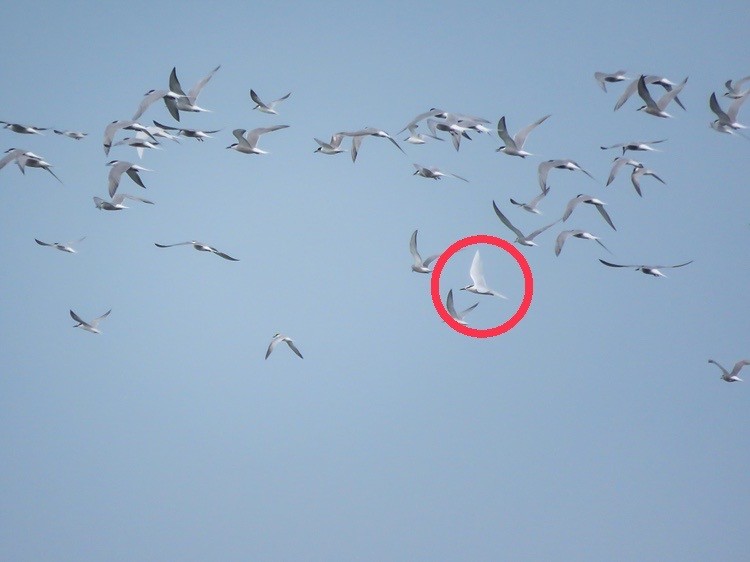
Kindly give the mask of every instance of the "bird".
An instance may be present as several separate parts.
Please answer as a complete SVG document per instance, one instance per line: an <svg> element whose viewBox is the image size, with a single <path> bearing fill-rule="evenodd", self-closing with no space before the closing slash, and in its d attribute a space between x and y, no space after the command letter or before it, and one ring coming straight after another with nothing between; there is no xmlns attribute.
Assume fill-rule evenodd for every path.
<svg viewBox="0 0 750 562"><path fill-rule="evenodd" d="M112 122L105 128L104 135L103 144L105 155L108 155L112 146L112 142L117 131L121 129L144 132L156 142L156 140L148 131L146 127L138 123L134 120L117 120Z"/></svg>
<svg viewBox="0 0 750 562"><path fill-rule="evenodd" d="M590 195L580 194L569 201L562 217L562 221L565 222L569 218L573 211L579 203L584 203L594 205L607 223L615 230L617 230L607 212L603 207L607 204Z"/></svg>
<svg viewBox="0 0 750 562"><path fill-rule="evenodd" d="M302 359L303 357L291 338L288 337L279 333L275 333L268 347L265 355L265 359L267 359L277 345L281 342L285 342L289 347L296 355Z"/></svg>
<svg viewBox="0 0 750 562"><path fill-rule="evenodd" d="M143 98L132 118L134 120L139 119L143 114L152 104L160 99L164 99L166 105L172 117L179 121L179 113L177 107L177 101L179 95L169 90L159 90L151 89L145 93Z"/></svg>
<svg viewBox="0 0 750 562"><path fill-rule="evenodd" d="M233 130L233 135L237 138L238 142L232 144L225 148L235 150L241 153L248 154L268 154L268 152L257 148L257 144L261 135L278 130L289 127L288 125L277 125L272 127L258 128L248 131L244 129L237 129Z"/></svg>
<svg viewBox="0 0 750 562"><path fill-rule="evenodd" d="M737 115L743 103L750 97L750 92L741 97L734 98L725 113L719 105L715 93L711 93L709 103L710 109L717 115L717 119L714 123L725 128L730 128L734 130L741 129L746 129L747 127L737 121ZM718 130L716 126L712 128Z"/></svg>
<svg viewBox="0 0 750 562"><path fill-rule="evenodd" d="M70 315L73 320L78 323L72 327L78 327L84 330L93 333L98 334L101 332L98 328L99 323L104 319L111 313L111 309L99 317L96 318L90 322L83 321L73 310L70 310Z"/></svg>
<svg viewBox="0 0 750 562"><path fill-rule="evenodd" d="M166 248L183 245L189 245L198 251L209 252L213 253L227 260L232 261L239 261L239 259L230 256L210 246L200 242L193 240L189 241L172 244L163 244L155 243L156 246L160 248Z"/></svg>
<svg viewBox="0 0 750 562"><path fill-rule="evenodd" d="M128 199L142 202L148 204L154 204L152 201L128 194L118 193L112 197L111 201L106 201L98 197L94 196L93 199L96 207L101 210L116 211L129 208L123 204L125 199Z"/></svg>
<svg viewBox="0 0 750 562"><path fill-rule="evenodd" d="M597 81L602 89L605 93L607 92L606 85L608 83L614 83L630 79L625 75L626 71L624 70L618 70L613 73L595 72L594 75L595 80Z"/></svg>
<svg viewBox="0 0 750 562"><path fill-rule="evenodd" d="M550 191L550 187L545 186L540 194L527 203L521 203L517 201L510 197L510 202L515 205L519 206L525 210L532 213L537 214L541 214L537 207L539 203Z"/></svg>
<svg viewBox="0 0 750 562"><path fill-rule="evenodd" d="M5 151L6 156L0 159L0 170L6 166L9 162L14 161L18 164L18 158L25 154L30 154L22 149L14 148L10 148ZM20 170L20 164L19 167Z"/></svg>
<svg viewBox="0 0 750 562"><path fill-rule="evenodd" d="M643 111L651 115L662 118L670 118L673 116L665 111L668 104L678 95L685 85L688 79L687 77L679 84L675 86L669 91L662 95L658 102L653 99L648 90L645 83L643 74L639 79L637 86L638 94L646 104L638 109Z"/></svg>
<svg viewBox="0 0 750 562"><path fill-rule="evenodd" d="M213 138L209 135L221 131L219 130L203 130L166 126L154 120L153 122L155 126L168 131L171 130L178 131L178 135L188 138L194 138L200 142L207 138Z"/></svg>
<svg viewBox="0 0 750 562"><path fill-rule="evenodd" d="M662 76L652 75L645 75L644 80L645 84L652 84L661 86L669 93L676 85L675 83ZM640 76L632 80L614 106L614 111L616 111L637 91L640 78ZM678 96L675 96L674 101L684 110L685 108Z"/></svg>
<svg viewBox="0 0 750 562"><path fill-rule="evenodd" d="M410 135L408 138L404 139L405 142L409 142L411 144L426 144L426 138L431 138L437 140L442 141L445 140L433 134L427 133L420 133L416 131L418 125L414 124L407 127Z"/></svg>
<svg viewBox="0 0 750 562"><path fill-rule="evenodd" d="M188 112L208 112L211 111L200 107L196 104L198 96L203 88L220 68L221 64L212 70L209 74L194 85L187 94L184 93L176 74L176 68L172 69L169 79L169 88L170 96L163 97L168 108L172 102L167 100L173 99L175 106L178 112L175 118L179 122L179 111Z"/></svg>
<svg viewBox="0 0 750 562"><path fill-rule="evenodd" d="M438 180L444 177L452 177L464 181L468 183L467 179L452 173L442 171L438 168L434 167L425 167L415 163L412 163L416 170L413 175L418 175L430 179Z"/></svg>
<svg viewBox="0 0 750 562"><path fill-rule="evenodd" d="M653 177L665 185L664 179L663 181L653 170L641 166L639 167L634 167L631 173L631 181L638 195L642 197L642 194L640 186L640 178L644 176L651 176Z"/></svg>
<svg viewBox="0 0 750 562"><path fill-rule="evenodd" d="M665 142L668 139L659 139L661 140L649 141L632 141L624 143L620 143L609 146L599 146L603 150L607 150L615 148L622 148L622 154L624 155L628 150L633 151L661 151L649 145Z"/></svg>
<svg viewBox="0 0 750 562"><path fill-rule="evenodd" d="M521 245L528 246L534 246L538 245L532 240L537 236L551 227L558 223L560 219L525 236L522 232L511 223L499 209L495 202L493 200L493 207L496 214L501 221L517 235L515 242Z"/></svg>
<svg viewBox="0 0 750 562"><path fill-rule="evenodd" d="M512 138L510 136L507 130L505 116L500 118L497 128L498 134L505 143L505 145L495 150L498 152L502 152L509 155L518 156L524 158L533 154L523 150L524 144L529 133L536 127L545 121L551 115L546 115L520 131Z"/></svg>
<svg viewBox="0 0 750 562"><path fill-rule="evenodd" d="M343 137L342 133L337 133L331 136L330 142L325 142L317 138L313 139L320 145L314 152L330 155L339 154L348 151L340 147Z"/></svg>
<svg viewBox="0 0 750 562"><path fill-rule="evenodd" d="M470 277L474 283L460 289L481 295L495 296L504 299L508 299L505 296L489 288L484 277L483 265L479 251L477 250L474 256L470 270Z"/></svg>
<svg viewBox="0 0 750 562"><path fill-rule="evenodd" d="M573 237L589 240L594 240L606 250L611 253L605 245L601 242L599 238L583 230L567 230L561 232L556 239L555 252L556 256L560 255L563 246L568 237Z"/></svg>
<svg viewBox="0 0 750 562"><path fill-rule="evenodd" d="M400 134L408 129L411 133L412 128L416 129L416 127L420 121L433 117L441 116L443 117L447 116L447 112L441 109L433 108L428 111L421 113L415 117L400 130L395 134Z"/></svg>
<svg viewBox="0 0 750 562"><path fill-rule="evenodd" d="M85 236L73 242L58 243L60 242L48 243L35 238L36 243L43 246L53 247L61 251L68 253L77 253L77 251L71 246L82 241L86 238Z"/></svg>
<svg viewBox="0 0 750 562"><path fill-rule="evenodd" d="M730 382L742 382L743 380L738 375L743 366L750 365L750 360L747 359L739 361L735 364L731 372L727 371L726 369L713 359L709 359L707 363L712 363L721 369L722 373L721 377L723 381Z"/></svg>
<svg viewBox="0 0 750 562"><path fill-rule="evenodd" d="M251 89L250 94L251 99L257 104L253 109L257 109L262 112L268 114L279 115L275 108L281 102L289 98L291 94L291 92L277 99L272 101L267 104L263 103L255 91Z"/></svg>
<svg viewBox="0 0 750 562"><path fill-rule="evenodd" d="M447 295L446 304L446 308L450 316L459 324L463 325L467 325L467 323L464 319L466 315L478 306L478 302L469 307L461 312L457 312L454 305L454 301L453 296L452 289L450 289Z"/></svg>
<svg viewBox="0 0 750 562"><path fill-rule="evenodd" d="M637 161L621 156L614 159L610 174L607 181L606 186L609 186L615 178L619 171L623 166L628 165L635 167L633 168L643 167L643 164Z"/></svg>
<svg viewBox="0 0 750 562"><path fill-rule="evenodd" d="M87 136L87 133L78 131L61 130L53 129L54 133L63 136L76 140L80 140Z"/></svg>
<svg viewBox="0 0 750 562"><path fill-rule="evenodd" d="M398 143L385 131L371 127L367 127L363 129L351 132L344 132L336 133L345 136L352 137L351 154L352 162L355 162L357 157L359 148L365 136L373 136L381 138L386 138L403 153L405 153Z"/></svg>
<svg viewBox="0 0 750 562"><path fill-rule="evenodd" d="M742 91L741 89L742 85L750 80L750 75L736 81L728 80L724 83L727 90L723 95L727 97L735 99L743 97L749 93L750 93L750 89Z"/></svg>
<svg viewBox="0 0 750 562"><path fill-rule="evenodd" d="M590 173L582 168L574 161L566 159L557 159L553 160L550 160L540 163L538 167L538 179L540 187L543 191L546 186L546 182L550 169L561 169L573 171L581 171L592 179L594 179Z"/></svg>
<svg viewBox="0 0 750 562"><path fill-rule="evenodd" d="M143 183L138 173L140 171L154 171L126 161L112 160L105 165L111 166L108 176L108 188L110 197L114 196L119 185L122 174L125 173L138 185L143 188L147 187Z"/></svg>
<svg viewBox="0 0 750 562"><path fill-rule="evenodd" d="M62 184L63 183L60 179L51 169L52 165L47 162L41 157L30 152L26 152L16 157L16 162L23 174L25 174L25 168L26 166L34 168L38 168L46 170Z"/></svg>
<svg viewBox="0 0 750 562"><path fill-rule="evenodd" d="M135 136L125 138L113 144L112 146L125 145L136 149L139 157L142 157L143 151L145 149L155 149L160 150L161 148L158 141L148 141L144 136L137 132Z"/></svg>
<svg viewBox="0 0 750 562"><path fill-rule="evenodd" d="M424 260L421 257L417 248L417 238L418 230L415 230L410 239L410 252L413 258L413 263L411 267L413 272L422 273L429 273L433 270L428 267L433 261L439 257L439 255L433 255Z"/></svg>
<svg viewBox="0 0 750 562"><path fill-rule="evenodd" d="M599 259L600 262L609 267L622 268L635 268L635 271L639 271L645 274L657 277L668 277L659 270L667 268L677 268L685 266L693 262L693 260L681 264L673 265L624 265L616 264Z"/></svg>
<svg viewBox="0 0 750 562"><path fill-rule="evenodd" d="M29 126L16 123L11 123L3 121L0 121L0 124L3 124L3 128L5 128L13 132L21 134L34 134L43 135L42 131L48 130L48 128L37 127L33 126Z"/></svg>
<svg viewBox="0 0 750 562"><path fill-rule="evenodd" d="M453 117L442 121L438 121L429 117L426 121L428 128L431 132L432 136L439 138L437 135L438 130L447 132L451 135L452 143L457 152L460 148L461 137L471 140L471 138L467 133L468 128L460 124L457 118Z"/></svg>

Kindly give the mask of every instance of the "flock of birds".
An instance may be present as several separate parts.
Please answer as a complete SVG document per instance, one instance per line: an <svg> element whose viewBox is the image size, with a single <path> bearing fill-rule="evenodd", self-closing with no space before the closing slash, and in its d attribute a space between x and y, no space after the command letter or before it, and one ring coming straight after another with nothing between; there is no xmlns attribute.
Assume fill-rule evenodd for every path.
<svg viewBox="0 0 750 562"><path fill-rule="evenodd" d="M112 121L103 132L103 150L107 156L114 147L123 146L134 148L140 158L146 150L160 149L160 138L178 142L182 136L202 142L218 131L179 127L180 113L201 113L211 111L198 105L199 94L221 67L217 66L185 93L173 68L168 79L168 89L152 89L146 92L131 119ZM675 83L662 76L650 75L627 76L623 69L612 73L596 72L594 78L606 94L608 86L625 81L630 81L613 108L618 111L636 93L644 103L637 110L658 118L672 118L667 110L673 102L685 109L679 97L689 78ZM463 139L471 140L470 133L491 135L490 121L484 118L433 108L414 117L397 134L409 132L404 141L416 145L445 140L441 133L446 133L457 152ZM96 208L105 211L127 210L126 200L153 205L153 201L118 190L124 175L141 188L146 188L140 174L151 170L126 160L108 161L108 200L97 196L92 197ZM709 125L716 132L750 138L742 132L747 127L738 121L739 110L750 95L750 75L738 80L726 82L723 96L731 100L726 110L722 109L714 92L709 99L709 108L717 116ZM603 200L588 194L580 194L569 200L558 219L527 234L515 226L494 200L492 208L499 219L515 236L515 243L524 246L537 246L536 239L546 231L568 220L576 210L584 206L594 207L609 227L617 230ZM667 141L660 139L651 141L629 141L600 148L621 151L613 160L606 186L612 184L622 169L629 165L631 182L638 196L643 196L641 181L648 177L665 184L655 171L631 157L627 153L658 151L653 146ZM364 140L369 137L386 139L402 153L407 154L396 140L384 130L367 127L352 131L340 131L332 134L329 141L313 138L318 145L315 153L334 156L349 151L352 162L356 161ZM596 181L592 174L571 159L551 159L539 163L537 172L539 192L524 203L510 197L510 204L534 215L540 215L539 206L550 191L548 177L555 169L579 172ZM504 115L498 120L496 131L503 144L495 151L524 159L533 155L525 149L530 134L551 116L545 115L511 136ZM248 130L238 128L231 131L236 141L225 148L249 155L268 154L258 146L262 136L290 127L282 124ZM0 162L0 170L13 161L24 175L27 168L43 169L62 183L45 158L27 150L13 147L6 150ZM481 254L476 250L469 271L471 283L459 289L479 295L507 299L504 295L492 288L485 278ZM567 240L573 238L592 241L611 253L598 236L582 229L566 229L557 234L554 250L556 256L560 255ZM620 264L598 259L603 265L614 268L630 268L655 277L666 277L662 270L686 267L691 261L672 265ZM422 259L417 247L418 230L414 230L409 243L413 272L429 274L437 255ZM177 125L166 125L154 119L151 126L138 122L150 107L161 99ZM279 106L291 97L291 92L270 102L264 102L254 90L249 90L254 110L273 116L279 115ZM190 240L173 243L154 243L159 248L190 246L198 251L212 253L228 261L240 260L203 242ZM467 178L436 168L414 163L414 175L435 180L450 178L468 182ZM452 288L446 296L446 310L459 324L466 325L466 316L480 304L478 302L461 311L456 310ZM111 310L88 322L70 309L76 327L98 335L100 323L109 316ZM48 128L0 121L5 129L21 135L42 135ZM299 358L303 356L292 339L277 332L272 338L265 355L266 360L279 343L285 343ZM76 253L75 244L84 241L85 237L71 242L46 242L35 238L37 244L69 253ZM728 382L742 381L737 374L750 360L738 361L730 372L710 358L722 371L721 378ZM55 134L79 141L85 139L87 132L53 129ZM116 137L122 130L133 134L115 142ZM342 146L345 139L352 139L348 150ZM662 88L664 93L655 98L655 88Z"/></svg>

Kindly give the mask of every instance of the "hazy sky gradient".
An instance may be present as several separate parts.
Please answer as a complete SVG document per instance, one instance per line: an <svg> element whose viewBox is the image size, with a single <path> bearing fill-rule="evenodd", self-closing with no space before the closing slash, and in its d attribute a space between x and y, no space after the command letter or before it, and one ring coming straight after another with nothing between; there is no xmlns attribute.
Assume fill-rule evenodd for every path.
<svg viewBox="0 0 750 562"><path fill-rule="evenodd" d="M634 3L479 2L255 4L237 3L34 4L5 5L0 120L89 132L83 141L0 132L0 149L19 147L45 156L64 185L42 170L0 170L0 289L0 560L655 560L740 560L747 556L750 527L750 410L747 384L725 384L710 357L727 367L750 355L748 141L710 130L709 95L747 74L748 3ZM422 255L438 253L460 238L479 233L514 238L493 214L492 200L525 232L557 219L568 200L581 192L606 200L616 233L589 207L577 209L565 225L599 234L612 256L590 241L568 240L559 258L553 252L558 226L540 236L538 248L521 248L534 272L536 291L528 316L510 333L485 341L460 336L442 322L430 303L429 276L410 272L409 236L417 228ZM498 137L473 134L456 153L449 140L413 147L396 136L408 157L383 139L365 138L358 158L314 154L314 138L371 125L394 133L431 106L507 121L512 134L547 113L552 116L529 136L527 160L496 153ZM131 117L148 88L165 88L173 65L186 90L218 64L223 65L198 98L212 113L182 115L183 126L222 130L202 144L187 138L138 159L132 149L117 147L105 158L101 144L106 123ZM464 294L474 249L463 250L445 267L443 293L453 286L458 308L481 302L469 318L471 326L488 327L506 321L521 300L523 279L509 256L482 247L488 281L509 301ZM592 73L621 69L689 80L669 121L638 113L638 98L612 112L624 83L601 92ZM600 151L600 145L665 138L661 152L636 156L667 182L643 179L644 198L635 195L626 169L609 188L604 186L615 151ZM142 174L147 191L124 177L119 190L156 201L109 214L94 208L92 196L107 196L107 160L131 160L156 171ZM551 158L573 158L596 178L554 169L540 218L515 208L507 198L528 200L538 192L537 164ZM248 156L229 150L233 129L290 124L260 140L268 155ZM598 257L619 263L693 263L660 279L600 265ZM172 243L198 239L242 260L235 264L187 247L158 249L153 242ZM88 320L112 308L99 336L72 329L69 308ZM269 101L291 91L276 117L251 111L250 87ZM470 179L432 181L412 175L412 162L442 168ZM294 337L304 361L280 346L266 362L262 357L275 331ZM38 246L33 240L68 241L87 235L75 256ZM147 111L141 121L174 122L161 102Z"/></svg>

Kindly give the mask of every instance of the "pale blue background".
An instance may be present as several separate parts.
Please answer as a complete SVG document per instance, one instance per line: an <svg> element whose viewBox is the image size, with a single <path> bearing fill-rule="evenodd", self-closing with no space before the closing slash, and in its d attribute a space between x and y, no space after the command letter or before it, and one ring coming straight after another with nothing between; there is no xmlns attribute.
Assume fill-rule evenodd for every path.
<svg viewBox="0 0 750 562"><path fill-rule="evenodd" d="M0 129L0 147L29 149L50 160L65 186L41 170L0 170L0 452L0 560L591 560L744 560L750 551L750 397L746 384L726 385L708 357L726 365L748 356L749 142L711 131L707 97L727 80L750 74L747 43L750 11L746 2L633 3L547 2L221 3L7 3L3 8L0 120L90 132L80 143L51 134L31 138ZM523 249L534 271L536 291L529 315L511 333L489 340L469 339L450 330L431 308L428 277L409 271L408 238L419 227L422 253L437 253L459 238L480 232L512 238L491 210L493 198L524 231L548 224L578 192L605 199L619 231L613 232L590 207L577 210L565 228L585 228L602 237L614 256L590 242L569 239L559 259L552 252L558 227L539 237L540 248ZM217 64L223 65L198 100L214 113L184 115L184 125L223 130L202 144L189 139L144 156L146 192L125 178L120 190L155 200L115 214L95 210L91 197L106 195L107 170L100 142L105 124L132 116L145 90L165 87L172 65L187 89ZM435 106L507 121L512 133L547 113L553 115L528 138L528 160L498 154L499 138L475 135L456 154L449 142L404 147L408 158L382 139L365 139L358 161L314 154L314 138L371 125L395 133L416 114ZM612 112L623 83L601 92L592 73L622 69L689 80L670 121L637 113L638 99ZM637 198L626 173L604 189L614 151L601 152L600 144L668 138L661 153L639 156L668 183L643 179L644 199ZM485 248L487 277L510 301L481 300L471 325L486 327L505 321L521 300L522 280L509 258ZM511 208L507 197L527 200L537 192L536 165L548 158L574 158L597 178L553 170L541 218ZM269 155L249 156L230 151L231 129L290 124L260 140ZM599 257L622 263L695 263L661 279L602 267ZM241 259L237 264L186 248L156 249L153 242L172 243L195 237ZM472 249L448 263L443 291L467 284ZM412 162L443 167L472 181L434 181L412 176ZM112 307L99 336L71 329L70 308L91 319ZM267 100L292 92L276 117L251 111L250 87ZM276 330L293 336L306 359L300 360L282 346L265 362L265 348ZM38 247L33 238L67 241L87 235L76 256ZM142 120L172 121L160 102ZM110 157L137 160L133 150L116 147ZM458 307L476 300L459 293Z"/></svg>

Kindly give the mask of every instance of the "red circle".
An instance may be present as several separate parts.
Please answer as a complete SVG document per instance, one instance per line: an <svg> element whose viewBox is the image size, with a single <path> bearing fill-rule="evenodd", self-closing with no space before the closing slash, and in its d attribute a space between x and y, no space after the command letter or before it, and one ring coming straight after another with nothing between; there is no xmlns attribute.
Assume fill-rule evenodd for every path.
<svg viewBox="0 0 750 562"><path fill-rule="evenodd" d="M509 242L503 239L488 235L474 235L456 241L443 252L436 261L431 277L431 295L433 304L439 315L451 328L464 335L477 338L485 338L501 335L516 326L527 313L531 304L533 293L533 275L528 262L521 252ZM477 244L485 244L494 246L502 249L509 253L517 262L524 276L524 295L519 307L513 316L504 323L489 329L477 329L462 325L452 318L444 306L440 294L439 288L442 271L448 260L459 251L465 248Z"/></svg>

